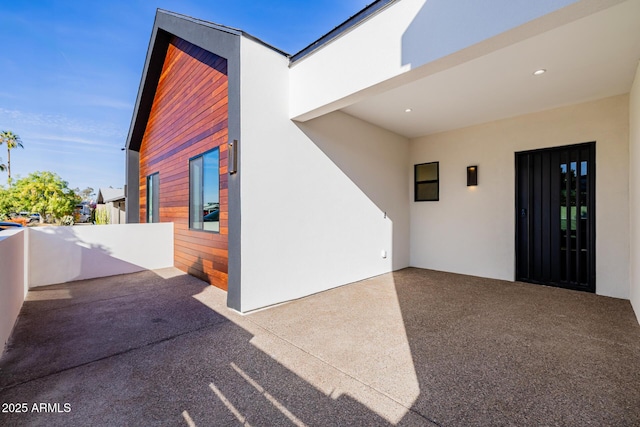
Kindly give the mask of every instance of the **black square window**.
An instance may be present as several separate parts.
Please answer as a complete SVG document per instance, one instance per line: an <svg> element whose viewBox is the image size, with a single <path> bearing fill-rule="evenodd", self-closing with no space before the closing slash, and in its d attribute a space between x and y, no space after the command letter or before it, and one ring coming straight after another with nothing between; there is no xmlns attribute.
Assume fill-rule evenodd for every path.
<svg viewBox="0 0 640 427"><path fill-rule="evenodd" d="M414 176L415 182L414 201L439 201L439 162L418 164L414 166Z"/></svg>

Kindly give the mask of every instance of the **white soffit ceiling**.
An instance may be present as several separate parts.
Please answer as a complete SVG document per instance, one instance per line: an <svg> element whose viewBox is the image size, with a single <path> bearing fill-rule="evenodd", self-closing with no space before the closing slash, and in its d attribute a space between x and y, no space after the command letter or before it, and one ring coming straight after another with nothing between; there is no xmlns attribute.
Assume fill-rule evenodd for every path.
<svg viewBox="0 0 640 427"><path fill-rule="evenodd" d="M451 68L355 103L341 110L351 115L411 138L572 104L628 93L631 87L640 56L640 0L629 0L620 4ZM542 68L548 70L544 75L534 76L533 72Z"/></svg>

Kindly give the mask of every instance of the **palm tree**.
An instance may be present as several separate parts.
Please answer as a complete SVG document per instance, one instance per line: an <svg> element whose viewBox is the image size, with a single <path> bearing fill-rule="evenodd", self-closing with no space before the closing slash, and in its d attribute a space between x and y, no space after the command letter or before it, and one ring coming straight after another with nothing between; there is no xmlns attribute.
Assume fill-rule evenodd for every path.
<svg viewBox="0 0 640 427"><path fill-rule="evenodd" d="M7 181L10 188L11 185L11 179L10 156L10 151L17 147L24 148L21 140L19 136L11 131L2 131L0 134L0 145L4 142L7 146L7 151L8 157L7 162L6 169L8 173L8 177Z"/></svg>
<svg viewBox="0 0 640 427"><path fill-rule="evenodd" d="M5 171L6 169L6 164L5 166L2 162L1 164L2 159L0 157L0 171Z"/></svg>

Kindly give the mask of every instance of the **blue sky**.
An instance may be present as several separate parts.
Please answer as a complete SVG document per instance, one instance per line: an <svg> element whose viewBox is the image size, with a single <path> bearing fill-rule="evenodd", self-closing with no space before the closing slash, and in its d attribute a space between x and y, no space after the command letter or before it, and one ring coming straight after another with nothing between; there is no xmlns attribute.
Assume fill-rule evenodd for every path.
<svg viewBox="0 0 640 427"><path fill-rule="evenodd" d="M25 149L11 150L12 178L26 177L30 172L47 170L57 173L73 188L123 187L124 183L124 152L120 150L125 144L156 9L161 8L241 29L288 53L295 53L367 5L373 0L272 1L265 2L238 0L112 0L106 1L72 0L48 0L12 1L4 0L0 3L0 38L3 56L0 68L0 130L10 130L21 136ZM0 158L6 163L7 153L4 144L0 149ZM0 172L0 185L6 184L6 172Z"/></svg>

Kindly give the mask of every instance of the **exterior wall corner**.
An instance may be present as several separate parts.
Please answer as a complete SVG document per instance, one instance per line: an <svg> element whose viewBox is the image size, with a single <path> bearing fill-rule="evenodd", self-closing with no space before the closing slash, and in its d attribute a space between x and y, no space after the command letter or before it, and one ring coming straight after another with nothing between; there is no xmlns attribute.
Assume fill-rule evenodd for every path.
<svg viewBox="0 0 640 427"><path fill-rule="evenodd" d="M630 250L629 281L630 301L640 323L640 171L638 167L640 163L640 63L639 61L629 98L629 186Z"/></svg>

